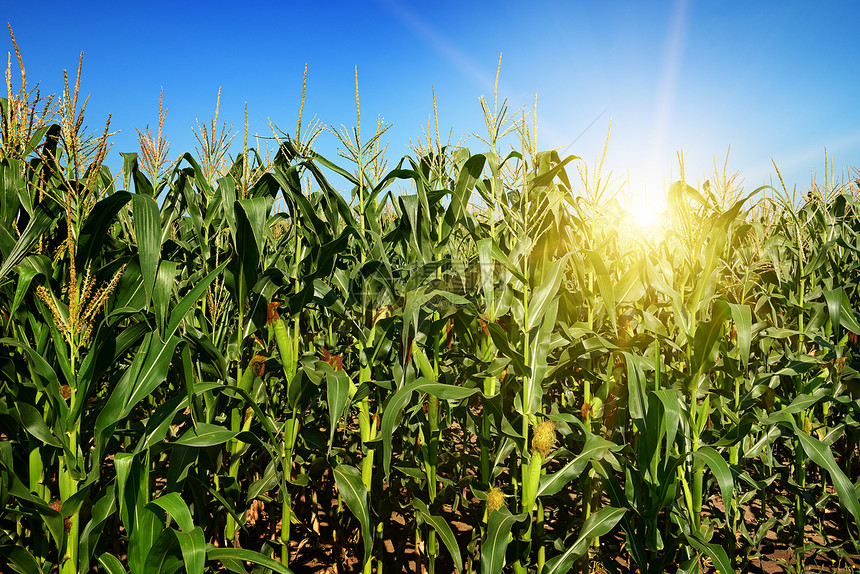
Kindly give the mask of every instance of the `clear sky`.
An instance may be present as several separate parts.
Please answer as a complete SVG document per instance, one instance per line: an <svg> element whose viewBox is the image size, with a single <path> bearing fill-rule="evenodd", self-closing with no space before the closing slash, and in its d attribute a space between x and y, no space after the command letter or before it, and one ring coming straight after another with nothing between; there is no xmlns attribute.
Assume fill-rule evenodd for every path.
<svg viewBox="0 0 860 574"><path fill-rule="evenodd" d="M268 120L291 132L296 124L304 65L309 65L305 122L314 114L328 126L355 125L354 66L358 66L363 130L368 133L378 113L394 125L387 134L390 164L408 151L409 140L418 139L432 109L431 88L435 88L442 134L453 128L452 144L484 128L478 96L491 98L498 59L503 54L499 92L513 110L525 105L530 112L537 95L538 145L542 148L565 147L592 165L601 152L611 123L607 167L630 181L631 189L654 188L678 174L677 151L683 150L688 182L700 181L728 156L729 171L739 171L750 190L774 178L773 157L789 185L807 188L813 171L823 178L826 148L839 175L845 166L860 167L860 43L857 39L860 2L721 2L700 0L551 2L380 0L256 4L233 2L24 2L0 0L2 18L11 24L26 65L29 85L40 80L43 92L60 92L64 68L73 75L81 50L84 54L82 92L90 95L87 124L100 130L109 112L116 135L110 165L120 166L119 151L137 151L136 130L157 124L159 90L163 87L167 116L165 128L172 156L195 149L191 128L212 118L218 88L222 87L221 116L241 132L244 103L248 106L251 133L270 135ZM334 159L337 142L332 134L322 134L316 149ZM470 136L465 144L479 152L484 144ZM4 34L0 42L3 52L13 51L10 39Z"/></svg>

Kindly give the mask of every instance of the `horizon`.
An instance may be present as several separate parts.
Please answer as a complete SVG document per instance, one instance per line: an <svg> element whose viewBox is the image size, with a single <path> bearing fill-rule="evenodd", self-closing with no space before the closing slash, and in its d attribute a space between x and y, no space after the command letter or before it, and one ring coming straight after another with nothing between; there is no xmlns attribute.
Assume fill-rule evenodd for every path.
<svg viewBox="0 0 860 574"><path fill-rule="evenodd" d="M158 129L159 90L164 89L165 133L172 159L198 147L191 129L212 121L218 89L222 89L220 116L236 133L230 155L241 151L245 104L249 120L249 147L254 147L252 135L270 136L269 121L291 134L298 116L305 64L308 76L303 125L314 117L334 129L356 125L353 69L357 70L365 138L379 115L394 126L383 137L390 169L420 139L433 113L435 92L441 138L481 152L487 147L474 136L485 134L479 97L485 96L492 107L495 78L500 56L499 102L531 115L536 97L538 149L560 149L581 158L590 172L596 168L609 135L605 167L645 206L653 204L679 175L678 156L683 154L687 182L697 187L726 161L728 174L738 172L748 193L763 184L779 184L772 160L779 167L788 189L807 190L813 177L822 182L831 164L837 180L858 175L860 136L853 95L857 92L858 49L850 43L850 22L860 15L860 5L836 1L827 12L795 2L723 6L680 0L644 5L627 1L600 6L543 2L524 12L513 3L461 5L450 2L408 5L394 0L380 0L361 5L334 2L329 12L302 5L274 8L263 21L248 13L230 14L220 4L191 2L169 12L150 6L107 11L94 2L63 18L33 18L18 4L6 13L27 70L28 87L39 81L44 93L61 93L64 68L74 83L79 53L83 52L81 95L89 98L85 121L91 130L101 130L110 112L113 147L106 163L114 172L123 164L119 152L140 152L136 130ZM341 165L336 136L324 131L315 145L316 152ZM225 31L232 25L241 31L217 43L195 42L194 33ZM294 46L277 40L281 19L290 17ZM7 34L2 45L11 54L13 83L19 85L13 45ZM138 38L139 57L115 47ZM300 25L327 17L323 25ZM512 35L490 33L508 27ZM358 29L367 31L364 36L349 36ZM122 31L131 22L131 34Z"/></svg>

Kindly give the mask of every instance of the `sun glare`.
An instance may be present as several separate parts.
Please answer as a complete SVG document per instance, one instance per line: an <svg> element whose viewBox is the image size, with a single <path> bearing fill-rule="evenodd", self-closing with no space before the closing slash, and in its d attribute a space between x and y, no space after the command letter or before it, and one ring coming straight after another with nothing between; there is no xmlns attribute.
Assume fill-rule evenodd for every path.
<svg viewBox="0 0 860 574"><path fill-rule="evenodd" d="M665 195L659 193L648 191L644 191L643 193L635 195L630 202L629 208L632 220L639 230L646 233L656 230L660 224L667 207Z"/></svg>
<svg viewBox="0 0 860 574"><path fill-rule="evenodd" d="M642 230L647 230L655 226L659 222L660 212L654 205L648 204L643 204L638 206L634 206L632 212L632 216L635 224Z"/></svg>

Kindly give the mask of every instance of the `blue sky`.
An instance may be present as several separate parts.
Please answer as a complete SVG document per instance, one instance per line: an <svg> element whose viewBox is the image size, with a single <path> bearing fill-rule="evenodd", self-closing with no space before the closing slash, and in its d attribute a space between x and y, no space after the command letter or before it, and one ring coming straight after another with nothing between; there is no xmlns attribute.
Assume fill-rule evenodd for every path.
<svg viewBox="0 0 860 574"><path fill-rule="evenodd" d="M814 170L822 178L826 146L838 175L844 166L860 167L860 47L856 34L860 2L707 2L700 0L573 2L473 2L381 0L257 4L209 2L155 3L40 2L36 13L30 4L4 1L2 13L13 28L27 68L28 82L40 81L43 92L60 92L64 68L73 75L81 50L84 54L82 92L90 95L87 124L100 130L109 112L118 135L114 139L112 166L120 166L119 151L137 151L136 130L157 124L159 89L164 88L171 156L195 149L192 127L211 119L219 86L222 90L221 115L240 132L247 101L251 132L269 136L268 120L292 132L296 123L304 65L309 65L305 121L315 114L327 126L355 125L354 66L358 67L364 132L369 132L378 113L393 125L387 136L390 164L408 151L409 140L418 139L432 109L431 88L435 88L442 134L453 128L452 144L484 129L478 96L492 97L496 65L503 54L499 93L512 110L524 105L530 113L537 95L538 145L542 148L565 147L592 166L603 148L611 119L607 167L630 182L631 189L656 188L678 175L677 152L683 150L688 181L698 182L728 157L729 171L740 171L749 190L773 178L772 157L789 183L805 189ZM338 142L332 134L322 134L316 149L333 159ZM482 150L482 143L472 136L464 142L474 151ZM0 45L6 53L13 49L5 34Z"/></svg>

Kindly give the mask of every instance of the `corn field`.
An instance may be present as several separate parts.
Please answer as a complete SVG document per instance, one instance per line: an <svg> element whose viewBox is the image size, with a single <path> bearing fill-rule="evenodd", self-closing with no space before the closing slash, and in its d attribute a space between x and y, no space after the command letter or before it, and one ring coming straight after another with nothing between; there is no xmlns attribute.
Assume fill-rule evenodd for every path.
<svg viewBox="0 0 860 574"><path fill-rule="evenodd" d="M856 183L815 185L800 197L781 186L743 190L735 178L718 173L696 189L682 179L668 189L668 208L660 227L649 233L635 227L611 178L576 157L536 149L534 124L501 102L480 100L488 128L479 151L444 144L431 132L407 157L386 162L383 124L338 130L342 156L332 161L314 152L318 123L278 134L270 155L244 145L231 156L232 135L216 121L197 127L197 152L170 155L162 133L140 132L141 153L124 153L121 172L110 172L111 125L89 132L76 81L54 99L28 89L21 64L22 85L0 100L0 570L28 573L295 572L563 573L568 572L748 572L768 563L789 572L853 571L859 542L860 201Z"/></svg>

